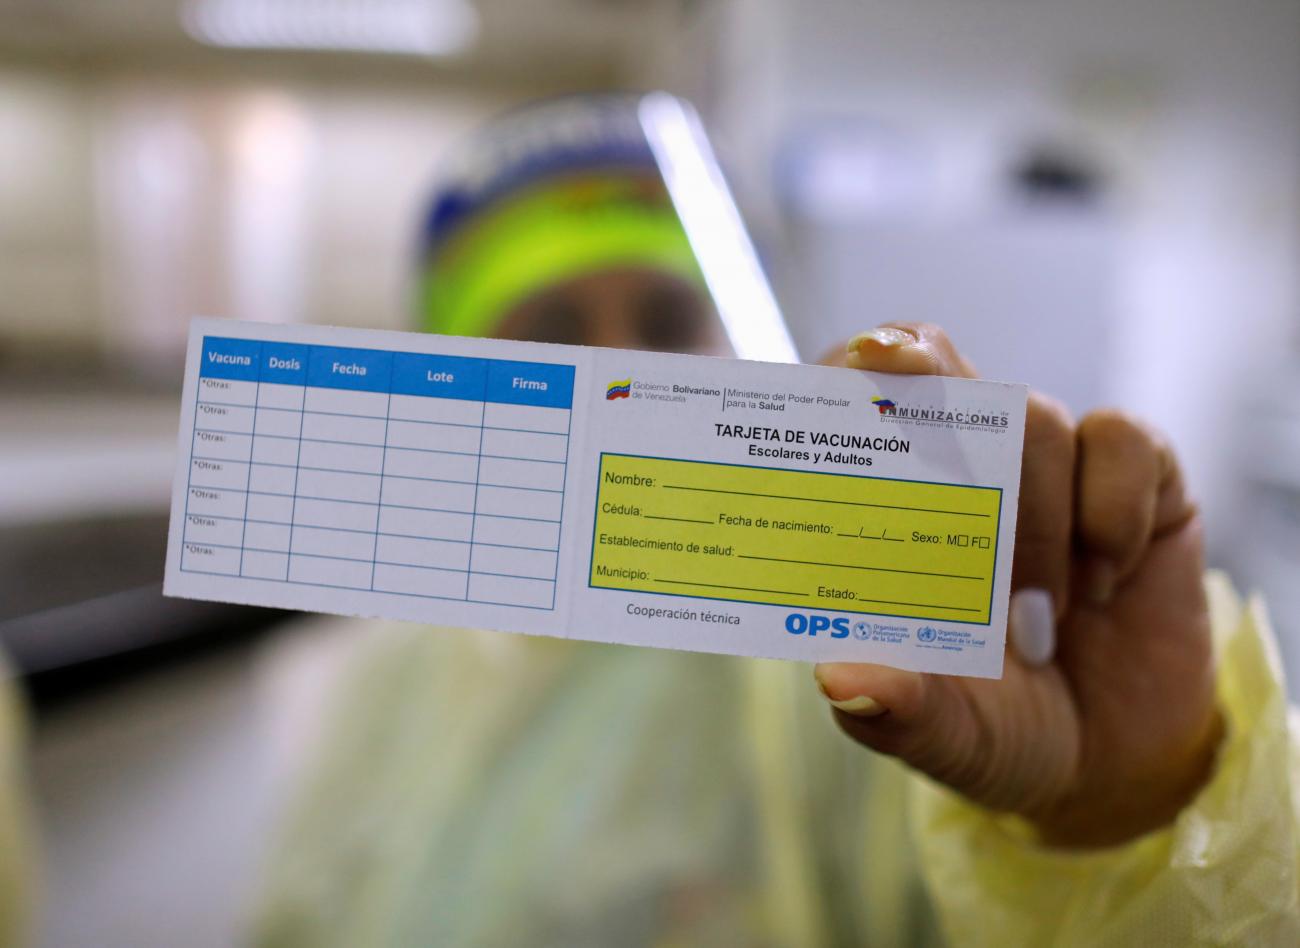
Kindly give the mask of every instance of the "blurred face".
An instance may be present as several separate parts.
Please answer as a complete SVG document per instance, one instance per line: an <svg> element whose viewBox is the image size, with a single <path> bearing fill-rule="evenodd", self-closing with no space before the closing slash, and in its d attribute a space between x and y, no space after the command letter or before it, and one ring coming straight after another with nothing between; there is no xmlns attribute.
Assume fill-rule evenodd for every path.
<svg viewBox="0 0 1300 948"><path fill-rule="evenodd" d="M500 338L629 349L716 355L730 354L727 340L709 299L697 286L675 276L643 268L619 268L574 278L530 297L512 310L495 333Z"/></svg>

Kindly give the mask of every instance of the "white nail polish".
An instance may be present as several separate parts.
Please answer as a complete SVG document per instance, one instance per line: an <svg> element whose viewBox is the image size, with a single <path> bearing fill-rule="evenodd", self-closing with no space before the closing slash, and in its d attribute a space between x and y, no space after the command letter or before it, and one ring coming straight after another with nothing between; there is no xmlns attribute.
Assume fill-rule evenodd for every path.
<svg viewBox="0 0 1300 948"><path fill-rule="evenodd" d="M1020 590L1011 597L1009 611L1009 633L1011 641L1017 652L1026 664L1036 667L1048 664L1053 658L1056 644L1054 606L1051 594L1043 589L1030 588Z"/></svg>

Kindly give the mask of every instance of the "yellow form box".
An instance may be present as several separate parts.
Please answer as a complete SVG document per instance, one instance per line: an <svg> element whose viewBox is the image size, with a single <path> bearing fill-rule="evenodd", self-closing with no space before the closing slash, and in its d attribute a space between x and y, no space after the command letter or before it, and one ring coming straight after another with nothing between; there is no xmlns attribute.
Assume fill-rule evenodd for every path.
<svg viewBox="0 0 1300 948"><path fill-rule="evenodd" d="M827 610L982 624L989 623L1001 501L1001 489L602 453L589 583L592 587Z"/></svg>

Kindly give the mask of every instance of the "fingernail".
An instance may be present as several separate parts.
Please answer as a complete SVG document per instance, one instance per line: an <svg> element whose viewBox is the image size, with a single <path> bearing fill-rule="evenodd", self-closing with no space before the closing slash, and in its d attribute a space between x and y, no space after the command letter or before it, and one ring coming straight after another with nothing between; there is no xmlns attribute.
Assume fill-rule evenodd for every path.
<svg viewBox="0 0 1300 948"><path fill-rule="evenodd" d="M846 349L850 353L856 353L863 344L869 341L884 347L893 347L905 345L915 341L915 337L905 330L891 327L878 327L871 330L857 334L848 341Z"/></svg>
<svg viewBox="0 0 1300 948"><path fill-rule="evenodd" d="M818 669L814 670L817 686L820 692L833 707L850 714L861 717L871 717L880 715L887 710L882 704L869 696L861 695L841 700L833 699L820 676Z"/></svg>
<svg viewBox="0 0 1300 948"><path fill-rule="evenodd" d="M1110 560L1102 558L1095 558L1089 566L1086 586L1089 599L1094 605L1101 606L1107 605L1113 597L1117 583L1117 572L1115 566Z"/></svg>
<svg viewBox="0 0 1300 948"><path fill-rule="evenodd" d="M828 699L831 705L840 710L858 717L874 717L880 715L887 709L873 698L864 695L838 701Z"/></svg>
<svg viewBox="0 0 1300 948"><path fill-rule="evenodd" d="M1053 599L1048 590L1033 588L1019 590L1010 599L1010 635L1013 645L1023 661L1030 666L1039 667L1047 664L1052 660L1055 649L1055 625Z"/></svg>

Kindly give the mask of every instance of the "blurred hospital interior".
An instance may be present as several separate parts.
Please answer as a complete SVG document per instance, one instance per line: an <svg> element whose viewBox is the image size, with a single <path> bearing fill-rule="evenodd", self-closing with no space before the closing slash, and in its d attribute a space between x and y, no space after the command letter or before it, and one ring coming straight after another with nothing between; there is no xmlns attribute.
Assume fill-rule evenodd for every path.
<svg viewBox="0 0 1300 948"><path fill-rule="evenodd" d="M452 144L501 111L548 96L614 90L669 90L697 107L802 355L811 362L855 332L892 319L942 323L986 378L1026 382L1060 397L1075 414L1111 404L1144 416L1172 439L1205 514L1211 563L1266 599L1278 628L1294 694L1300 696L1300 213L1300 3L1295 0L804 0L30 0L0 0L0 644L29 700L33 792L41 837L39 945L225 945L238 942L271 832L291 784L319 738L322 698L358 638L330 618L248 609L238 615L160 596L185 337L191 315L413 330L416 245L440 161Z"/></svg>

